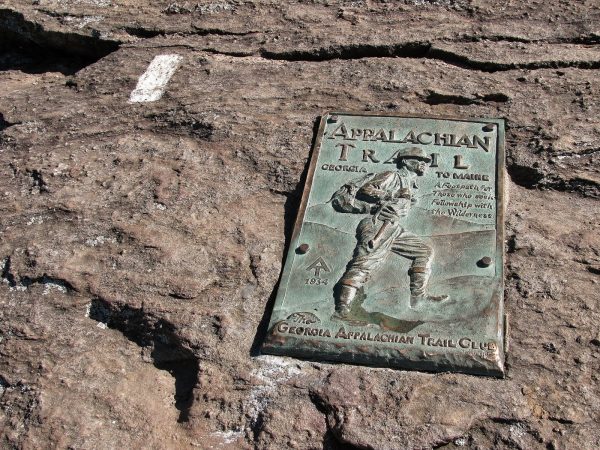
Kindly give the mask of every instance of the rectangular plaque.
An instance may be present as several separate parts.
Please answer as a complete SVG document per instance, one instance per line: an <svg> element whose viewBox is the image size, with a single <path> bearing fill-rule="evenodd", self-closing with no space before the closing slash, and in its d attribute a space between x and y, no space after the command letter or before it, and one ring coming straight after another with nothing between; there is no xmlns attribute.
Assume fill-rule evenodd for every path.
<svg viewBox="0 0 600 450"><path fill-rule="evenodd" d="M500 119L463 119L332 112L322 118L312 155L304 193L263 348L265 353L379 366L436 371L453 371L498 376L504 375L503 263L504 207L504 121Z"/></svg>

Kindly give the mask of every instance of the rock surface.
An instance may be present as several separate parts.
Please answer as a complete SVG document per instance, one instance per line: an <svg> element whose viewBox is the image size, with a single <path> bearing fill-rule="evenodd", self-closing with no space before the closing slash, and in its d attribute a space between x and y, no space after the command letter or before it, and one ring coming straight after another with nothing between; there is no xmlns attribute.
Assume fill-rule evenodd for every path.
<svg viewBox="0 0 600 450"><path fill-rule="evenodd" d="M481 0L296 2L255 1L189 2L118 0L6 0L0 8L0 346L0 427L3 448L271 448L318 449L499 448L592 449L600 447L600 292L600 168L600 11L595 0L495 2ZM511 322L507 378L499 380L444 373L434 374L329 364L258 355L297 209L318 116L329 109L506 118L510 200L507 213L506 306ZM152 59L163 53L184 57L160 101L129 104L129 95Z"/></svg>

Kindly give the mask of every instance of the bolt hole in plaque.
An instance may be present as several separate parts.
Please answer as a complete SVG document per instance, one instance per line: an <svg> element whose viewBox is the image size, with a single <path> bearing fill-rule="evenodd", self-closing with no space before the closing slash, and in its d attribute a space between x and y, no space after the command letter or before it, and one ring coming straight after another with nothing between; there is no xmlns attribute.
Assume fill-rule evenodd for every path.
<svg viewBox="0 0 600 450"><path fill-rule="evenodd" d="M321 360L430 371L451 371L497 376L504 376L503 246L504 226L504 121L500 119L463 119L334 112L323 115L312 153L307 181L262 352Z"/></svg>

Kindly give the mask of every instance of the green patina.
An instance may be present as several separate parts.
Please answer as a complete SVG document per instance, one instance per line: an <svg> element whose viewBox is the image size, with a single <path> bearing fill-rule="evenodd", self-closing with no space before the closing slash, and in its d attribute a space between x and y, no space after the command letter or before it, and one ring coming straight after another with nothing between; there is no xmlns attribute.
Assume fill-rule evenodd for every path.
<svg viewBox="0 0 600 450"><path fill-rule="evenodd" d="M504 184L504 122L499 119L461 119L331 113L323 117L312 155L307 183L263 349L267 353L296 356L314 359L436 371L450 370L478 374L502 376L504 372L503 256Z"/></svg>

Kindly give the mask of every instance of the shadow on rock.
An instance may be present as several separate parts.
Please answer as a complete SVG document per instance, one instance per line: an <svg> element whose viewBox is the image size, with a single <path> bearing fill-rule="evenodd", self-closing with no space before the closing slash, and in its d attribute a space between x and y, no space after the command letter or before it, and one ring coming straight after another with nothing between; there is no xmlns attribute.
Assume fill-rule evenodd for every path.
<svg viewBox="0 0 600 450"><path fill-rule="evenodd" d="M158 319L146 313L142 310L123 305L114 305L105 300L98 298L93 300L90 309L89 318L104 323L110 328L118 330L128 339L143 348L149 349L152 362L157 369L169 371L175 382L175 405L179 412L178 422L186 422L189 418L189 411L193 401L193 390L198 380L199 366L199 361L192 351L186 348L176 334L174 326L170 323L162 319Z"/></svg>
<svg viewBox="0 0 600 450"><path fill-rule="evenodd" d="M286 201L284 205L284 232L285 242L283 256L287 255L291 241L294 227L300 204L302 198L302 194L306 180L310 163L310 156L306 163L299 182L294 189L294 190L286 194ZM256 356L260 355L260 348L267 335L269 320L272 312L279 287L283 270L283 264L282 264L279 278L270 295L262 317L257 329L250 351L250 356ZM313 124L313 137L311 145L311 156L318 133L320 121L320 117L318 117Z"/></svg>

